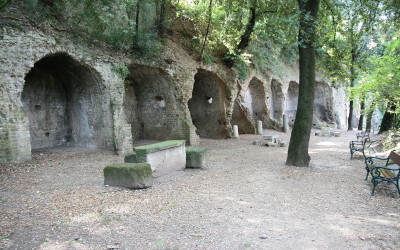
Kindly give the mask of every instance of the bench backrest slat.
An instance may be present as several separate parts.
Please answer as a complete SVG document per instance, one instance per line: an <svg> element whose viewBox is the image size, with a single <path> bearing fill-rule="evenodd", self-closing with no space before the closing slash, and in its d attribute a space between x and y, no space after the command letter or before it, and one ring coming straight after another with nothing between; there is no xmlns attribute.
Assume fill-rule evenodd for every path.
<svg viewBox="0 0 400 250"><path fill-rule="evenodd" d="M391 151L388 158L392 160L393 162L399 166L400 166L400 155L397 154L393 151Z"/></svg>

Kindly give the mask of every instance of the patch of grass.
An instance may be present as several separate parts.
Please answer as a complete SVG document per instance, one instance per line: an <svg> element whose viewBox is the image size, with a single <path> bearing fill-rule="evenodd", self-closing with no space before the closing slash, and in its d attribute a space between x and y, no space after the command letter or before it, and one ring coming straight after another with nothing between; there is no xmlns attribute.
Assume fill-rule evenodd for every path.
<svg viewBox="0 0 400 250"><path fill-rule="evenodd" d="M250 248L253 246L249 243L245 243L244 246L244 248Z"/></svg>
<svg viewBox="0 0 400 250"><path fill-rule="evenodd" d="M100 213L93 213L92 215L91 213L89 217L93 218L97 218L102 216L102 214Z"/></svg>
<svg viewBox="0 0 400 250"><path fill-rule="evenodd" d="M6 239L10 237L11 235L12 234L7 234L5 235L0 235L0 240Z"/></svg>
<svg viewBox="0 0 400 250"><path fill-rule="evenodd" d="M159 238L156 242L155 244L159 247L165 247L165 242L163 241L166 241L162 238Z"/></svg>

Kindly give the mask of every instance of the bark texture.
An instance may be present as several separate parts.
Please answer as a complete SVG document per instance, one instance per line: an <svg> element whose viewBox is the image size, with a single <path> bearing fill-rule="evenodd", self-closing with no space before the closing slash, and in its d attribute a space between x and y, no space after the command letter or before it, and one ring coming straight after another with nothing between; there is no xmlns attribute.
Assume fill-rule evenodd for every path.
<svg viewBox="0 0 400 250"><path fill-rule="evenodd" d="M380 134L391 129L395 120L395 115L392 111L396 110L396 106L391 103L388 103L386 112L385 113L382 120L380 128L379 133Z"/></svg>
<svg viewBox="0 0 400 250"><path fill-rule="evenodd" d="M362 130L363 128L364 116L365 104L366 103L362 102L361 101L360 108L361 113L358 126L358 130Z"/></svg>
<svg viewBox="0 0 400 250"><path fill-rule="evenodd" d="M292 165L301 167L305 167L309 166L310 158L308 150L313 117L313 107L315 83L315 45L316 27L315 27L319 5L319 0L298 0L298 2L300 13L300 23L298 41L299 39L299 69L300 73L299 77L300 81L298 107L289 145L286 165Z"/></svg>

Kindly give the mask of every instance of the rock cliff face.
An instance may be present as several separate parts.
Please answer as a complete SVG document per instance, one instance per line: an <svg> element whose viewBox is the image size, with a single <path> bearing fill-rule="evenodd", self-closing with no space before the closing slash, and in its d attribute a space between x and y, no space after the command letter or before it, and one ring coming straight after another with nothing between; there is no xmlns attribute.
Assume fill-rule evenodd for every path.
<svg viewBox="0 0 400 250"><path fill-rule="evenodd" d="M204 65L196 61L181 47L170 41L159 57L152 60L143 60L99 46L89 45L77 42L64 36L46 34L38 30L20 30L8 28L0 31L0 162L27 160L31 157L31 150L60 146L69 146L113 150L118 154L132 148L132 140L143 139L165 140L170 139L185 139L189 144L196 145L200 137L220 139L230 137L231 125L237 124L241 133L254 133L257 120L262 120L265 128L282 129L282 115L288 115L291 125L294 119L297 107L298 88L298 71L288 67L278 75L267 72L250 71L245 81L239 80L235 71L217 63ZM344 90L332 88L319 78L316 90L314 127L327 124L344 129L346 121L346 110ZM128 69L126 74L121 74L122 69Z"/></svg>

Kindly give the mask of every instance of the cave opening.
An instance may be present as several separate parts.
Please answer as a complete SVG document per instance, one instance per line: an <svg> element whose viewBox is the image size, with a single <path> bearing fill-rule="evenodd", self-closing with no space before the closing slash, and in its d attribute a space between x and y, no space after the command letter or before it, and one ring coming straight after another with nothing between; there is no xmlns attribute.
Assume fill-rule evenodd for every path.
<svg viewBox="0 0 400 250"><path fill-rule="evenodd" d="M289 84L288 91L286 97L286 114L288 117L289 125L292 126L294 125L294 121L296 116L298 102L299 92L299 85L297 82L291 81Z"/></svg>
<svg viewBox="0 0 400 250"><path fill-rule="evenodd" d="M110 99L104 92L101 78L98 72L92 68L75 60L66 53L56 53L44 57L37 61L25 77L25 83L21 98L23 105L23 110L28 117L32 150L64 146L111 149L113 148L112 135L112 116L110 108Z"/></svg>
<svg viewBox="0 0 400 250"><path fill-rule="evenodd" d="M211 138L216 139L227 138L229 135L227 128L227 122L225 113L228 93L228 90L224 82L216 75L211 72L201 69L195 75L195 79L192 96L188 103L189 108L193 124L195 125L197 134L203 138Z"/></svg>
<svg viewBox="0 0 400 250"><path fill-rule="evenodd" d="M127 121L131 126L133 139L138 140L156 140L181 139L185 138L179 121L179 104L176 98L177 95L173 79L167 72L161 69L144 65L135 65L129 67L130 73L125 81L125 85L124 108Z"/></svg>

